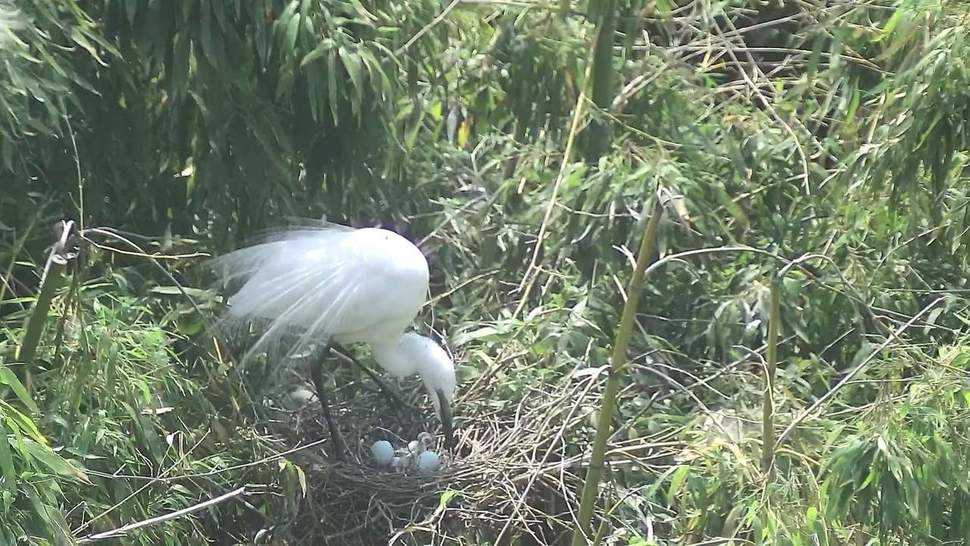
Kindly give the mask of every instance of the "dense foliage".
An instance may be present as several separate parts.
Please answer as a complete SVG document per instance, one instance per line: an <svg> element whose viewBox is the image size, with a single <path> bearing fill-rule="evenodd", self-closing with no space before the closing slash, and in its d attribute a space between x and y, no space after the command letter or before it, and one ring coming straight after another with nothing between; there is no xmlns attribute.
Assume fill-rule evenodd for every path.
<svg viewBox="0 0 970 546"><path fill-rule="evenodd" d="M263 541L267 535L290 544L311 538L361 542L493 544L512 521L516 541L569 543L584 464L566 465L588 452L639 239L658 199L662 211L654 266L647 271L626 363L593 528L609 544L959 544L970 536L970 350L965 343L968 249L970 249L970 6L965 2L590 0L589 2L27 0L0 4L0 543L62 544L188 507L247 485L248 495L131 533L130 544L199 544ZM433 267L432 300L419 329L434 328L458 358L458 415L467 425L486 417L511 429L526 410L554 429L562 490L542 498L529 492L554 447L521 446L524 468L537 469L503 501L479 507L474 491L424 490L403 515L337 514L325 509L337 493L323 455L312 450L288 451L322 430L315 416L283 409L295 379L242 369L211 338L220 303L201 262L289 216L322 217L356 224L383 222L419 241ZM35 355L21 359L24 323L41 294L41 278L58 220L75 219L82 228ZM341 398L364 397L365 381L353 370L340 371ZM770 381L769 322L778 320L777 369ZM520 517L520 504L548 515L546 522ZM561 394L570 418L548 408ZM771 292L779 294L778 315L771 317ZM588 382L589 396L565 396Z"/></svg>

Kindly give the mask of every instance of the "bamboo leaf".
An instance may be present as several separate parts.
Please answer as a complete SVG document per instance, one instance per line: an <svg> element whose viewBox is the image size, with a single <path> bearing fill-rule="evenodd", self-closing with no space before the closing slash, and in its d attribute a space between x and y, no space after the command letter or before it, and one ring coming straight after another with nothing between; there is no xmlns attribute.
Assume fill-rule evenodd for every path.
<svg viewBox="0 0 970 546"><path fill-rule="evenodd" d="M896 9L891 17L887 20L880 33L879 40L885 39L887 37L892 34L895 29L904 16L904 9L900 7Z"/></svg>
<svg viewBox="0 0 970 546"><path fill-rule="evenodd" d="M353 86L353 90L352 109L355 114L359 114L363 101L363 94L365 82L361 72L361 62L358 56L348 51L343 47L339 47L338 52L350 78Z"/></svg>
<svg viewBox="0 0 970 546"><path fill-rule="evenodd" d="M169 73L169 90L172 95L176 97L182 96L186 92L189 73L191 50L189 40L181 33L176 34L173 45L172 63Z"/></svg>
<svg viewBox="0 0 970 546"><path fill-rule="evenodd" d="M70 36L72 41L84 49L103 67L107 67L108 65L101 57L96 48L79 29L75 28L71 32Z"/></svg>
<svg viewBox="0 0 970 546"><path fill-rule="evenodd" d="M89 481L85 473L80 469L66 460L46 446L41 445L28 438L24 438L24 444L30 456L39 463L56 474L80 480L88 483Z"/></svg>
<svg viewBox="0 0 970 546"><path fill-rule="evenodd" d="M673 504L688 476L690 471L690 465L679 465L671 476L670 485L667 492L667 498L669 503Z"/></svg>
<svg viewBox="0 0 970 546"><path fill-rule="evenodd" d="M304 56L300 63L301 68L312 62L322 58L335 46L335 42L331 39L328 38L321 41L311 52Z"/></svg>
<svg viewBox="0 0 970 546"><path fill-rule="evenodd" d="M34 422L28 417L16 409L5 402L0 401L0 407L3 411L0 414L4 416L7 426L15 431L19 431L34 439L35 441L46 445L47 441L41 433Z"/></svg>
<svg viewBox="0 0 970 546"><path fill-rule="evenodd" d="M137 11L139 0L125 0L126 13L129 25L133 25L134 21Z"/></svg>
<svg viewBox="0 0 970 546"><path fill-rule="evenodd" d="M4 366L0 366L0 384L9 386L13 390L15 394L30 411L35 413L39 413L39 409L29 395L25 387L13 371L8 367Z"/></svg>
<svg viewBox="0 0 970 546"><path fill-rule="evenodd" d="M289 20L286 29L286 46L285 53L289 56L296 54L296 45L299 34L301 18L301 14L294 14Z"/></svg>
<svg viewBox="0 0 970 546"><path fill-rule="evenodd" d="M7 491L16 492L17 488L17 477L10 447L8 432L4 426L0 423L0 474L3 478L3 489Z"/></svg>
<svg viewBox="0 0 970 546"><path fill-rule="evenodd" d="M333 120L335 126L339 126L339 99L337 79L337 73L338 68L335 49L331 48L328 52L328 81L329 105Z"/></svg>

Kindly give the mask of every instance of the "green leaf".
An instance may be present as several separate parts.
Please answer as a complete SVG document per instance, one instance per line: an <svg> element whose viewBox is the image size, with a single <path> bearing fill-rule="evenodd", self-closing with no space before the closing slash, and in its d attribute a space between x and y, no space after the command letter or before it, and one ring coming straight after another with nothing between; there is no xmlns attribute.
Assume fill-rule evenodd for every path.
<svg viewBox="0 0 970 546"><path fill-rule="evenodd" d="M292 55L296 53L296 44L299 34L301 15L297 13L292 16L288 22L286 30L286 49L285 53L288 55Z"/></svg>
<svg viewBox="0 0 970 546"><path fill-rule="evenodd" d="M668 502L672 502L676 497L688 477L690 469L689 465L681 465L672 473L670 485L667 492Z"/></svg>
<svg viewBox="0 0 970 546"><path fill-rule="evenodd" d="M308 490L306 476L303 470L297 465L292 465L295 471L301 488L302 496L305 497Z"/></svg>
<svg viewBox="0 0 970 546"><path fill-rule="evenodd" d="M51 496L48 490L38 490L33 484L29 484L24 488L24 492L32 504L34 514L45 522L47 528L46 532L51 534L53 539L53 544L57 546L66 546L74 543L70 530L63 513L57 507L53 506ZM48 497L46 502L42 495Z"/></svg>
<svg viewBox="0 0 970 546"><path fill-rule="evenodd" d="M85 49L102 67L107 67L108 65L100 56L96 48L78 28L75 28L71 30L70 36L73 42Z"/></svg>
<svg viewBox="0 0 970 546"><path fill-rule="evenodd" d="M892 33L902 19L905 10L901 8L897 8L891 17L886 22L881 31L877 41L884 39Z"/></svg>
<svg viewBox="0 0 970 546"><path fill-rule="evenodd" d="M364 83L361 71L362 64L358 56L347 51L345 47L339 47L338 52L354 87L353 92L352 109L355 114L359 113L363 100Z"/></svg>
<svg viewBox="0 0 970 546"><path fill-rule="evenodd" d="M28 438L24 438L24 444L30 456L45 467L56 474L80 480L85 482L89 481L85 473L80 469L56 453L48 447L39 444Z"/></svg>
<svg viewBox="0 0 970 546"><path fill-rule="evenodd" d="M46 440L32 420L12 406L4 402L0 401L1 408L0 415L5 415L7 422L7 426L21 431L32 438L36 441L46 444Z"/></svg>
<svg viewBox="0 0 970 546"><path fill-rule="evenodd" d="M10 387L21 401L31 412L38 413L39 409L29 395L26 389L14 372L4 365L0 369L0 384L6 385Z"/></svg>
<svg viewBox="0 0 970 546"><path fill-rule="evenodd" d="M213 4L205 3L200 6L201 12L201 43L204 55L213 66L217 68L226 68L225 53L224 45L221 35L214 35L215 29L212 23L212 9L219 9Z"/></svg>
<svg viewBox="0 0 970 546"><path fill-rule="evenodd" d="M312 62L321 58L325 55L335 46L335 42L331 39L328 38L321 41L311 52L304 56L300 63L301 68Z"/></svg>
<svg viewBox="0 0 970 546"><path fill-rule="evenodd" d="M734 199L732 199L725 189L723 184L719 183L710 185L715 192L716 197L719 203L743 226L747 226L749 223L749 219L742 209Z"/></svg>
<svg viewBox="0 0 970 546"><path fill-rule="evenodd" d="M487 326L468 332L462 332L457 334L452 341L452 342L455 347L459 347L468 343L468 342L494 335L498 333L498 330L492 326Z"/></svg>
<svg viewBox="0 0 970 546"><path fill-rule="evenodd" d="M190 287L184 287L180 288L176 286L156 286L151 289L151 292L155 294L177 296L187 295L193 298L202 298L211 296L212 292L208 290Z"/></svg>
<svg viewBox="0 0 970 546"><path fill-rule="evenodd" d="M139 1L140 0L126 0L125 2L126 14L128 19L129 25L133 25Z"/></svg>
<svg viewBox="0 0 970 546"><path fill-rule="evenodd" d="M439 500L439 509L446 508L448 504L454 497L458 495L459 491L450 489L449 489L441 493Z"/></svg>
<svg viewBox="0 0 970 546"><path fill-rule="evenodd" d="M17 491L16 472L12 457L8 435L8 431L0 423L0 473L4 480L3 489L13 492Z"/></svg>
<svg viewBox="0 0 970 546"><path fill-rule="evenodd" d="M168 71L169 81L169 90L172 95L176 97L180 96L186 91L190 65L191 49L189 41L184 34L180 33L175 36L173 44L172 61L171 67Z"/></svg>
<svg viewBox="0 0 970 546"><path fill-rule="evenodd" d="M844 124L851 124L854 119L860 103L861 93L858 83L858 79L853 79L852 84L852 95L846 112L844 116Z"/></svg>
<svg viewBox="0 0 970 546"><path fill-rule="evenodd" d="M339 126L339 109L337 80L336 73L337 69L336 52L333 48L328 51L328 82L329 104L335 126Z"/></svg>

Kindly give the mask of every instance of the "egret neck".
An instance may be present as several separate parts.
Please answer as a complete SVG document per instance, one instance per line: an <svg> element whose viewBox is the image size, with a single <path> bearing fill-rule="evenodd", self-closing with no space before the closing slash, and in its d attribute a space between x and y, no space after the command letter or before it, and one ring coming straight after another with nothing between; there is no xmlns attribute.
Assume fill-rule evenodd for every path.
<svg viewBox="0 0 970 546"><path fill-rule="evenodd" d="M437 416L442 423L449 448L452 441L451 407L456 386L456 378L454 364L446 352L431 339L413 332L406 332L396 339L371 344L375 360L385 370L400 379L416 373L420 376L434 406Z"/></svg>

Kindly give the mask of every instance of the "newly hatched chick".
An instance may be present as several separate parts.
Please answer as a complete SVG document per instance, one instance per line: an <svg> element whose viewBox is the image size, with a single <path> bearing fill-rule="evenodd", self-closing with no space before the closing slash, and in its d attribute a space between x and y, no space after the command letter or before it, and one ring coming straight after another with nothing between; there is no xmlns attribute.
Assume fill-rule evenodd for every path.
<svg viewBox="0 0 970 546"><path fill-rule="evenodd" d="M412 468L413 466L416 454L411 451L408 447L398 449L395 453L395 458L397 460L395 469L400 472L406 472Z"/></svg>
<svg viewBox="0 0 970 546"><path fill-rule="evenodd" d="M435 445L435 441L433 435L427 432L421 432L418 436L417 440L423 448L422 451L434 449Z"/></svg>

